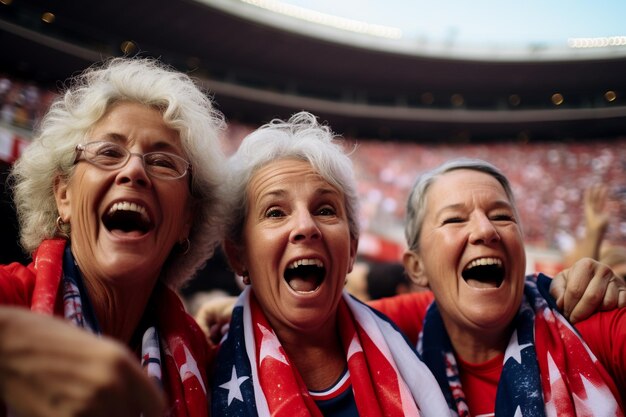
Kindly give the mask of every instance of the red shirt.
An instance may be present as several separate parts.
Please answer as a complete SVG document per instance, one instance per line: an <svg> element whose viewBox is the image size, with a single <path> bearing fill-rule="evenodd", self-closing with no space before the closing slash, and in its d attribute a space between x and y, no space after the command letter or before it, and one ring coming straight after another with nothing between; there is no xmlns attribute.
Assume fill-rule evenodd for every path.
<svg viewBox="0 0 626 417"><path fill-rule="evenodd" d="M621 403L626 405L626 307L606 312L598 312L587 319L575 325L584 340L613 379L621 396ZM468 405L472 416L493 413L497 386L502 369L503 355L499 356L481 364L470 364L457 357L461 381ZM370 305L389 317L405 334L413 344L417 343L417 339L422 328L427 308L434 297L431 292L416 292L369 302Z"/></svg>

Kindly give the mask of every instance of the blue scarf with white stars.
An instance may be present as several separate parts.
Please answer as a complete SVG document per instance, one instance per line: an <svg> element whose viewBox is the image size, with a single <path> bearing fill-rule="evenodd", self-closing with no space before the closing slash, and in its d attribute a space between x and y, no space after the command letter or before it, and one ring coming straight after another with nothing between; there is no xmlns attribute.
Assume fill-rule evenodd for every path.
<svg viewBox="0 0 626 417"><path fill-rule="evenodd" d="M537 285L536 278L531 276L526 279L522 304L514 321L514 330L505 353L503 365L495 400L495 417L591 416L623 416L613 390L609 387L613 384L605 370L571 324L558 313L552 299L547 293L547 289ZM455 354L436 303L432 303L428 309L418 347L423 359L435 376L451 410L461 417L469 417L470 413L461 384Z"/></svg>

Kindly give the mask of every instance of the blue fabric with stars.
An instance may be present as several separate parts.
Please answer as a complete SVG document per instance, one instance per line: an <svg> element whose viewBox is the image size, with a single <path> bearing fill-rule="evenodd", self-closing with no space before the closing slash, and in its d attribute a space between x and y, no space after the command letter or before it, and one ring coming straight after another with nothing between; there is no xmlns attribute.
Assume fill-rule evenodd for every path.
<svg viewBox="0 0 626 417"><path fill-rule="evenodd" d="M554 308L556 303L549 294L551 279L539 273L539 277L529 276L526 279L523 304L514 321L515 331L505 354L505 361L496 394L495 414L500 417L514 417L519 409L524 417L545 417L545 411L539 370L534 345L534 312L531 306L537 297L546 298L550 306ZM452 346L436 303L432 303L427 312L420 343L422 358L434 374L448 404L453 413L463 416L470 415L462 390L455 391L461 395L453 395L451 387L461 387Z"/></svg>
<svg viewBox="0 0 626 417"><path fill-rule="evenodd" d="M215 370L212 385L212 415L227 417L254 416L258 415L255 402L254 389L252 382L252 372L246 351L243 324L243 307L237 306L233 311L231 326L228 337L223 342L217 356Z"/></svg>

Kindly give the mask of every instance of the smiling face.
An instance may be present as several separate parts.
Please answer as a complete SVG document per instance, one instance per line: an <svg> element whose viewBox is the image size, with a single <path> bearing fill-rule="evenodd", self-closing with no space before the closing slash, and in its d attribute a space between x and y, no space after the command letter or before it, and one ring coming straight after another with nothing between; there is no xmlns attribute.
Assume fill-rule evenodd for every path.
<svg viewBox="0 0 626 417"><path fill-rule="evenodd" d="M114 286L145 285L149 289L156 281L161 269L173 246L187 237L192 219L192 198L190 194L188 176L173 180L153 178L146 173L141 158L133 155L124 167L112 170L102 169L81 158L69 180L56 179L55 195L59 212L64 221L71 223L71 239L72 251L85 278L89 280L105 281ZM120 144L132 152L142 154L153 151L164 151L185 157L177 131L165 125L160 111L137 103L123 102L112 106L93 127L86 142L107 141Z"/></svg>
<svg viewBox="0 0 626 417"><path fill-rule="evenodd" d="M357 241L351 237L345 208L344 195L320 176L308 162L286 159L270 163L256 172L247 186L248 209L243 230L243 248L226 247L231 261L240 274L243 270L248 271L254 292L274 330L314 331L334 320L337 307L347 274L351 269L355 258Z"/></svg>
<svg viewBox="0 0 626 417"><path fill-rule="evenodd" d="M433 291L449 334L454 343L455 335L475 334L478 338L486 334L506 336L506 330L518 311L521 302L525 269L525 255L521 232L511 204L501 184L489 174L473 170L461 169L445 173L436 179L427 192L425 215L417 253L409 253L405 258L405 264L410 275L423 284L427 283Z"/></svg>

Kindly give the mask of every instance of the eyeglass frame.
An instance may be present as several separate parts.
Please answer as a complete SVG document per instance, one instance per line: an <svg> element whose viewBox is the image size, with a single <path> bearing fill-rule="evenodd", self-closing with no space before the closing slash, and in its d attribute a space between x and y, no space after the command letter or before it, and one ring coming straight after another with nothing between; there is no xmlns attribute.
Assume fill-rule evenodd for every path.
<svg viewBox="0 0 626 417"><path fill-rule="evenodd" d="M132 152L122 145L109 141L92 141L94 142L89 142L77 144L74 149L76 154L73 163L74 165L82 160L86 161L95 166L104 170L111 171L125 167L129 162L132 156L139 156L145 171L150 177L167 180L175 180L183 178L188 174L191 179L192 168L192 164L184 158L178 155L169 152L155 151L144 153L136 153ZM116 146L124 150L127 154L125 162L118 166L112 167L105 165L101 165L86 157L81 160L80 155L85 153L85 146L97 143L108 143ZM146 155L155 154L155 153L168 155L185 162L186 163L186 167L183 173L177 177L160 176L150 172L146 164L145 157Z"/></svg>

